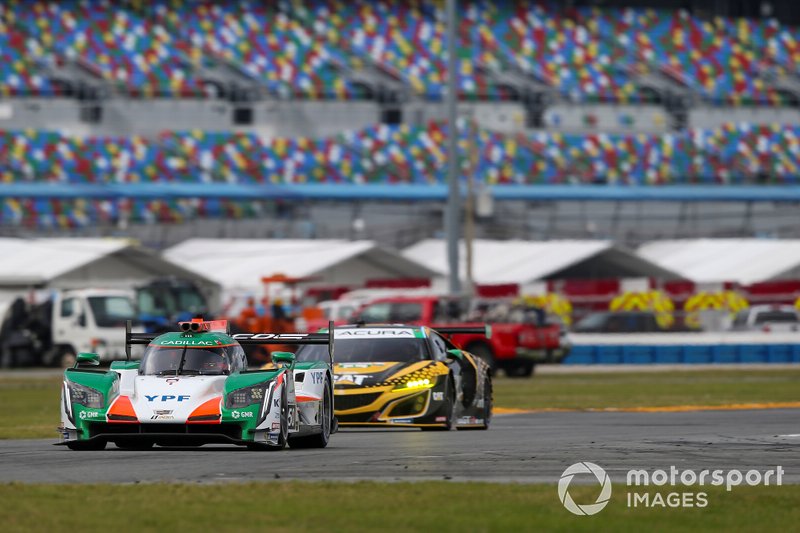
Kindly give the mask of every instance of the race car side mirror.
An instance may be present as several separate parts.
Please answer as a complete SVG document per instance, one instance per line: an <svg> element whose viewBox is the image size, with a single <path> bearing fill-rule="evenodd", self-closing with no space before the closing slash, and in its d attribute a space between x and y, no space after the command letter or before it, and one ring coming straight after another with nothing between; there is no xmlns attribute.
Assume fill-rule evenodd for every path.
<svg viewBox="0 0 800 533"><path fill-rule="evenodd" d="M290 352L277 351L272 353L272 358L273 362L278 363L283 363L288 365L292 365L295 361L295 354Z"/></svg>
<svg viewBox="0 0 800 533"><path fill-rule="evenodd" d="M461 360L462 358L463 360L463 354L461 350L457 349L449 349L448 351L447 349L448 358Z"/></svg>
<svg viewBox="0 0 800 533"><path fill-rule="evenodd" d="M76 359L75 368L82 364L94 366L99 366L99 355L95 353L86 352L82 352L77 355Z"/></svg>

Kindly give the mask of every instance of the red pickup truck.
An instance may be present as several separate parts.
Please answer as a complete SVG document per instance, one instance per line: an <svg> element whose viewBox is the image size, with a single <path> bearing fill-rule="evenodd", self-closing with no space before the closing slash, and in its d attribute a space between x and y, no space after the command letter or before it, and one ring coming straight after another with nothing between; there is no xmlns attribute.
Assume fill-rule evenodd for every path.
<svg viewBox="0 0 800 533"><path fill-rule="evenodd" d="M511 377L526 377L531 375L536 364L542 362L560 362L569 352L570 347L566 333L559 323L548 324L544 319L536 320L522 319L510 313L499 321L490 322L491 337L478 334L456 334L451 336L452 341L466 350L485 359L493 369L501 368ZM448 326L481 326L486 322L482 319L464 320L461 306L458 301L448 300L434 296L418 297L394 297L379 299L365 305L356 313L355 320L370 323L398 323L420 325L427 325L433 328Z"/></svg>

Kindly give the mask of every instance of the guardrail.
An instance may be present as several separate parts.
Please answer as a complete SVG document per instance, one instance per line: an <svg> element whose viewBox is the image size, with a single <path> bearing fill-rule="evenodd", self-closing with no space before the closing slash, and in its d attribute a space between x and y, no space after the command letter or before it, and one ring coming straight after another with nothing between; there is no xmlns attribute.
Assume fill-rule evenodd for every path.
<svg viewBox="0 0 800 533"><path fill-rule="evenodd" d="M721 332L717 333L612 334L571 334L572 349L562 364L702 364L727 363L800 363L800 332L771 333L751 332Z"/></svg>

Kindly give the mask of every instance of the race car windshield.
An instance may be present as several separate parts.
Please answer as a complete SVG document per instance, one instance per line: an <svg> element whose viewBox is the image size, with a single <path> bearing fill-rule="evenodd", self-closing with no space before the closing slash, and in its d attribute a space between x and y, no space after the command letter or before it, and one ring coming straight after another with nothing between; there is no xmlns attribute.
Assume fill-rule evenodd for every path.
<svg viewBox="0 0 800 533"><path fill-rule="evenodd" d="M230 373L230 362L225 348L206 348L163 346L150 345L145 351L140 366L139 374L160 376L167 375L226 375Z"/></svg>
<svg viewBox="0 0 800 533"><path fill-rule="evenodd" d="M336 340L334 354L336 363L357 362L411 362L429 359L427 347L424 339L364 338ZM302 345L296 353L296 361L328 361L328 347L321 345Z"/></svg>

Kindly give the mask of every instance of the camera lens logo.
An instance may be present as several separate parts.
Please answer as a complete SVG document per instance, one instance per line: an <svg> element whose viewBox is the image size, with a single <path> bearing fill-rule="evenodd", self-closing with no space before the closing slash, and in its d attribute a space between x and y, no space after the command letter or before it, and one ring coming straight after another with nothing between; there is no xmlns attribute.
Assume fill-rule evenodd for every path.
<svg viewBox="0 0 800 533"><path fill-rule="evenodd" d="M612 491L611 480L603 469L594 463L586 462L581 462L569 466L563 473L559 481L558 488L558 492L560 500L567 510L576 515L585 516L590 516L599 513L608 503L610 499ZM580 505L575 503L568 491L571 481L576 474L593 474L602 488L599 495L593 504Z"/></svg>

